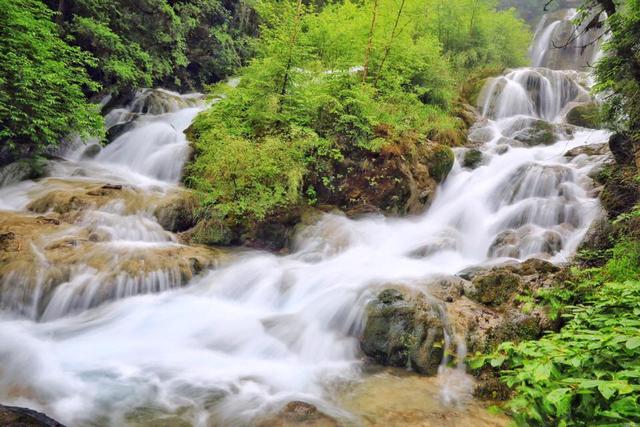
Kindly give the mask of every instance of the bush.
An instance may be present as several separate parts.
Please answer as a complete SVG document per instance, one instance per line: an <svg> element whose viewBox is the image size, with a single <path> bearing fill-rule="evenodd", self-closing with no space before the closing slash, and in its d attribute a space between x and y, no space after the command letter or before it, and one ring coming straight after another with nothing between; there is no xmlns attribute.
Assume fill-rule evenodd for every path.
<svg viewBox="0 0 640 427"><path fill-rule="evenodd" d="M91 56L67 45L58 35L57 27L51 20L53 13L39 0L0 0L0 107L0 144L15 148L20 145L34 146L38 149L57 144L63 136L73 132L83 135L101 135L103 131L102 120L96 107L89 105L85 97L85 91L94 91L99 88L87 75L85 68L96 64Z"/></svg>
<svg viewBox="0 0 640 427"><path fill-rule="evenodd" d="M640 283L637 279L640 267L640 245L636 242L622 241L613 248L611 258L603 268L587 270L579 276L581 280L572 290L560 289L555 293L561 296L566 324L559 332L546 334L542 339L515 344L507 342L500 345L494 353L484 356L476 356L470 363L475 368L485 365L500 369L501 378L517 394L506 406L519 425L617 425L640 422L640 299Z"/></svg>

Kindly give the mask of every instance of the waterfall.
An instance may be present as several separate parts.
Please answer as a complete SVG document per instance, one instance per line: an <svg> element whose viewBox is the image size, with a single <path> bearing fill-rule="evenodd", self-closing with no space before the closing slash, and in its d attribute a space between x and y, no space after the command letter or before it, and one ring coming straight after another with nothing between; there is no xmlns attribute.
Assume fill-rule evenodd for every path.
<svg viewBox="0 0 640 427"><path fill-rule="evenodd" d="M456 149L457 161L429 209L421 216L406 218L367 217L357 220L330 213L298 233L289 256L249 250L232 252L226 261L194 277L184 270L182 251L189 250L159 225L152 207L174 190L189 149L182 132L202 107L198 98L161 91L142 91L130 105L112 111L106 118L115 139L103 149L74 145L61 160L51 164L48 178L0 188L0 209L18 214L56 188L56 198L75 191L112 191L103 183L122 185L121 196L108 203L87 209L73 224L32 248L33 260L0 279L0 400L41 409L73 426L109 426L136 425L136 418L152 413L197 425L252 425L256 417L295 399L310 402L332 416L346 416L334 397L339 386L362 377L362 363L358 338L363 327L365 305L384 287L397 284L428 293L421 283L437 274L453 275L470 266L536 257L562 263L571 257L600 208L589 177L600 159L566 158L563 154L574 147L606 141L609 133L573 127L562 122L567 107L590 100L586 76L574 67L560 71L549 65L549 44L564 23L547 19L542 25L532 51L535 67L512 70L486 83L478 105L484 117L471 129L470 140L476 143L483 160L472 170L459 161L469 148ZM53 290L51 260L42 255L55 242L69 243L63 259L72 267L56 274L65 276ZM447 399L452 400L455 387L447 387ZM73 244L90 249L73 251Z"/></svg>

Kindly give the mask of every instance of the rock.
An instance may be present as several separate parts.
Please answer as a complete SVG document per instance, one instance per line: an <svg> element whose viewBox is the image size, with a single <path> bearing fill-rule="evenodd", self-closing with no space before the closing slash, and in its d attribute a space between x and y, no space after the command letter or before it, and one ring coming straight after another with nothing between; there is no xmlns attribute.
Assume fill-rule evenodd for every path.
<svg viewBox="0 0 640 427"><path fill-rule="evenodd" d="M578 248L578 251L587 250L605 250L611 246L611 239L614 228L607 218L606 212L602 211L593 221L589 227L583 239Z"/></svg>
<svg viewBox="0 0 640 427"><path fill-rule="evenodd" d="M516 292L521 286L520 278L515 274L505 271L490 271L474 278L472 282L476 289L476 300L480 303L495 307L509 301Z"/></svg>
<svg viewBox="0 0 640 427"><path fill-rule="evenodd" d="M616 133L609 138L608 145L610 150L613 155L615 160L618 165L633 165L635 160L636 153L638 150L637 144L633 142L632 138L624 134Z"/></svg>
<svg viewBox="0 0 640 427"><path fill-rule="evenodd" d="M30 161L24 160L19 160L0 167L0 187L6 186L30 179L36 179L43 176L46 163L46 159L34 159Z"/></svg>
<svg viewBox="0 0 640 427"><path fill-rule="evenodd" d="M420 141L417 135L405 135L384 145L378 153L358 148L349 148L344 150L342 159L324 160L322 165L317 165L305 177L304 188L313 190L317 205L332 205L352 216L358 216L364 213L380 213L396 215L411 213L420 213L433 199L439 183L445 178L453 166L454 156L450 147L427 141ZM378 132L388 133L392 130L379 127Z"/></svg>
<svg viewBox="0 0 640 427"><path fill-rule="evenodd" d="M527 126L513 132L510 136L512 139L523 143L528 146L545 145L550 145L556 142L556 138L553 125L550 124L542 120L528 119L528 124Z"/></svg>
<svg viewBox="0 0 640 427"><path fill-rule="evenodd" d="M435 305L431 303L422 295L411 296L396 289L385 289L367 307L367 320L361 339L361 348L364 353L380 364L393 366L410 367L424 374L432 375L436 373L443 355L444 331L440 313Z"/></svg>
<svg viewBox="0 0 640 427"><path fill-rule="evenodd" d="M196 218L195 213L198 206L198 201L193 193L186 191L175 192L174 195L161 201L155 209L154 214L161 226L166 230L174 232L182 232L188 230L196 225Z"/></svg>
<svg viewBox="0 0 640 427"><path fill-rule="evenodd" d="M610 151L606 143L599 143L597 144L591 144L587 145L579 146L567 151L564 155L565 157L572 158L576 157L579 155L596 156L600 156L609 155Z"/></svg>
<svg viewBox="0 0 640 427"><path fill-rule="evenodd" d="M600 194L600 199L603 207L607 212L610 219L613 219L622 213L630 211L640 199L640 184L637 179L637 168L633 165L615 165L611 167L604 168L596 178L605 184Z"/></svg>
<svg viewBox="0 0 640 427"><path fill-rule="evenodd" d="M125 133L131 130L135 127L135 121L139 115L131 115L132 116L128 121L116 124L108 128L106 134L106 138L108 143L115 141L119 137Z"/></svg>
<svg viewBox="0 0 640 427"><path fill-rule="evenodd" d="M96 157L100 152L103 148L98 144L92 144L87 146L85 150L83 151L82 156L83 159L92 159Z"/></svg>
<svg viewBox="0 0 640 427"><path fill-rule="evenodd" d="M306 402L300 401L292 401L287 404L279 413L257 423L257 427L292 427L296 426L317 427L337 427L339 424L332 418L318 410L316 406Z"/></svg>
<svg viewBox="0 0 640 427"><path fill-rule="evenodd" d="M595 129L600 129L602 126L602 122L600 118L600 110L598 104L595 102L588 102L590 103L579 104L569 110L566 116L567 123L581 127Z"/></svg>
<svg viewBox="0 0 640 427"><path fill-rule="evenodd" d="M41 413L30 409L18 407L0 405L0 425L10 427L64 427L63 425Z"/></svg>
<svg viewBox="0 0 640 427"><path fill-rule="evenodd" d="M468 136L468 140L475 145L481 145L490 142L495 136L495 131L489 126L484 126L475 126L471 128Z"/></svg>
<svg viewBox="0 0 640 427"><path fill-rule="evenodd" d="M462 165L467 168L473 169L477 167L481 163L483 159L483 154L480 150L476 149L468 149L464 154Z"/></svg>

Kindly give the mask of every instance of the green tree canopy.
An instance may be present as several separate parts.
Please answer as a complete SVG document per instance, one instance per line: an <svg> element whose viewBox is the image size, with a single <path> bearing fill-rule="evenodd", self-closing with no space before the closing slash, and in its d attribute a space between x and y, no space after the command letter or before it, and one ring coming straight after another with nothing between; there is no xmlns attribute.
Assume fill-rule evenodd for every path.
<svg viewBox="0 0 640 427"><path fill-rule="evenodd" d="M81 135L98 134L102 131L102 120L96 107L87 103L84 93L98 90L98 85L89 78L85 68L96 64L91 56L76 47L70 47L59 37L56 25L51 19L53 14L40 0L0 0L0 87L0 142L11 147L34 143L41 147L58 143L63 136L74 132Z"/></svg>

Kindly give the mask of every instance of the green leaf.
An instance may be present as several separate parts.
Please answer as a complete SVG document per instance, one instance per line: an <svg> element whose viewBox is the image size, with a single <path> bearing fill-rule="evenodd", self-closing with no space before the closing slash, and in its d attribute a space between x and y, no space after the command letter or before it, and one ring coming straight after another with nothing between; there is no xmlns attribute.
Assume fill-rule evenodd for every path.
<svg viewBox="0 0 640 427"><path fill-rule="evenodd" d="M554 390L547 394L546 398L550 403L554 404L558 404L570 390L569 388L559 388Z"/></svg>
<svg viewBox="0 0 640 427"><path fill-rule="evenodd" d="M640 337L633 337L626 341L626 345L625 343L626 348L630 349L634 349L640 347Z"/></svg>
<svg viewBox="0 0 640 427"><path fill-rule="evenodd" d="M609 400L615 393L617 391L617 387L615 385L608 382L601 382L597 387L599 391L605 399Z"/></svg>

